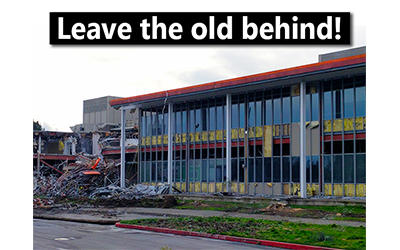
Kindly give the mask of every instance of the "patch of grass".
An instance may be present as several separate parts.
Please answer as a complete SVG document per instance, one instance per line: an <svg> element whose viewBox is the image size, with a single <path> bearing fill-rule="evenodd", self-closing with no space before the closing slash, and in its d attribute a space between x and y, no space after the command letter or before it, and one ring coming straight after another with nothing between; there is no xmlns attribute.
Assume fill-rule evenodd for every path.
<svg viewBox="0 0 400 250"><path fill-rule="evenodd" d="M120 221L124 224L132 224L167 228L190 231L205 232L215 234L227 235L268 240L310 245L348 249L366 249L366 231L365 227L351 227L336 225L322 225L288 222L260 220L244 218L228 217L188 217L186 218L177 218L145 219L126 221Z"/></svg>

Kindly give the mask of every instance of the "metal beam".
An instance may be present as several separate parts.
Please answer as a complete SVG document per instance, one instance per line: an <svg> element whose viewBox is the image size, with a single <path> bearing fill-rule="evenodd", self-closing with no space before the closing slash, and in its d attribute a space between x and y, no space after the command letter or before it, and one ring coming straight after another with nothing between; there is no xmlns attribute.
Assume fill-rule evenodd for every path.
<svg viewBox="0 0 400 250"><path fill-rule="evenodd" d="M121 158L120 177L120 184L121 188L125 188L125 124L125 114L126 110L122 108L121 113L121 138L120 142L121 152Z"/></svg>
<svg viewBox="0 0 400 250"><path fill-rule="evenodd" d="M306 180L306 108L306 102L305 104L306 96L306 84L304 81L300 83L300 191L302 199L307 197Z"/></svg>
<svg viewBox="0 0 400 250"><path fill-rule="evenodd" d="M173 160L172 162L173 156L173 148L172 144L173 136L173 115L172 117L173 111L173 105L170 101L168 104L168 163L167 167L168 173L168 184L170 188L170 193L172 193L172 168Z"/></svg>
<svg viewBox="0 0 400 250"><path fill-rule="evenodd" d="M226 184L227 192L231 192L231 142L231 114L232 106L231 95L229 92L226 96Z"/></svg>

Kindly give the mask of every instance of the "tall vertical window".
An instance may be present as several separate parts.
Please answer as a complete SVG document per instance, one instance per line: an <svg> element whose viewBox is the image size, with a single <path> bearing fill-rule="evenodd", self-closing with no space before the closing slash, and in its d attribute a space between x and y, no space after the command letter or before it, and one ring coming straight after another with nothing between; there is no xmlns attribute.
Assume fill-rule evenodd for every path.
<svg viewBox="0 0 400 250"><path fill-rule="evenodd" d="M239 122L239 104L237 103L231 102L233 103L232 105L232 109L231 122L232 128L238 128Z"/></svg>
<svg viewBox="0 0 400 250"><path fill-rule="evenodd" d="M223 109L222 105L218 106L217 107L217 125L216 123L217 130L222 130L223 128L223 120L224 118L223 113Z"/></svg>
<svg viewBox="0 0 400 250"><path fill-rule="evenodd" d="M366 87L364 86L359 86L363 83L360 84L356 83L355 95L356 97L356 117L362 117L366 115Z"/></svg>
<svg viewBox="0 0 400 250"><path fill-rule="evenodd" d="M182 124L181 122L182 129L182 133L186 133L187 131L186 132L187 120L187 112L188 111L184 110L182 112Z"/></svg>
<svg viewBox="0 0 400 250"><path fill-rule="evenodd" d="M318 121L319 119L319 98L318 93L313 93L311 96L312 107L311 116L311 120L314 121Z"/></svg>
<svg viewBox="0 0 400 250"><path fill-rule="evenodd" d="M354 116L354 90L352 80L352 78L347 78L346 80L345 78L344 91L344 98L343 96L344 104L344 118L350 118Z"/></svg>
<svg viewBox="0 0 400 250"><path fill-rule="evenodd" d="M245 112L244 95L242 94L240 95L239 96L239 126L240 128L244 128L245 126Z"/></svg>
<svg viewBox="0 0 400 250"><path fill-rule="evenodd" d="M272 91L268 90L264 92L265 103L264 120L265 125L271 125L272 123L272 107L271 92Z"/></svg>
<svg viewBox="0 0 400 250"><path fill-rule="evenodd" d="M195 114L195 131L198 132L203 130L202 125L202 118L201 111L200 107L196 107Z"/></svg>
<svg viewBox="0 0 400 250"><path fill-rule="evenodd" d="M292 99L292 123L300 122L300 96L293 96Z"/></svg>
<svg viewBox="0 0 400 250"><path fill-rule="evenodd" d="M290 123L290 87L287 87L282 89L282 122L283 124L287 124Z"/></svg>
<svg viewBox="0 0 400 250"><path fill-rule="evenodd" d="M341 90L342 88L341 79L337 80L334 80L332 85L333 103L333 111L334 119L337 119L342 118L342 97Z"/></svg>
<svg viewBox="0 0 400 250"><path fill-rule="evenodd" d="M195 111L193 107L190 108L189 121L189 132L195 132Z"/></svg>
<svg viewBox="0 0 400 250"><path fill-rule="evenodd" d="M324 98L323 96L324 104L324 115L323 119L326 120L331 120L332 118L332 96L330 88L330 82L325 82L324 85Z"/></svg>
<svg viewBox="0 0 400 250"><path fill-rule="evenodd" d="M176 121L175 125L176 129L175 132L178 134L182 133L182 118L181 113L180 111L176 111L175 113Z"/></svg>
<svg viewBox="0 0 400 250"><path fill-rule="evenodd" d="M255 123L255 109L254 98L254 94L252 93L249 94L248 111L248 127L254 127Z"/></svg>
<svg viewBox="0 0 400 250"><path fill-rule="evenodd" d="M281 122L281 102L280 93L280 89L274 89L273 92L273 107L274 119L273 123L276 124L280 124Z"/></svg>
<svg viewBox="0 0 400 250"><path fill-rule="evenodd" d="M210 106L209 110L209 114L210 118L209 119L210 123L209 121L209 130L212 131L216 130L216 118L215 120L216 115L215 106Z"/></svg>

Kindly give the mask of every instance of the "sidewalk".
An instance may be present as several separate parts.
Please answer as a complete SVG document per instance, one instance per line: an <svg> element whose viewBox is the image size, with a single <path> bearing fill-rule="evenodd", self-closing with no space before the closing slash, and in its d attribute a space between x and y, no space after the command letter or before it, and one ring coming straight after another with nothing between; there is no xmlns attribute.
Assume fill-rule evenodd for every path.
<svg viewBox="0 0 400 250"><path fill-rule="evenodd" d="M327 225L332 224L357 227L362 226L366 227L366 222L346 221L334 220L291 217L275 216L271 215L251 214L230 212L199 210L172 209L156 208L130 207L120 207L118 208L81 208L69 211L65 210L54 211L53 209L33 209L33 218L43 219L64 220L70 221L101 224L114 224L122 220L129 220L146 218L169 217L180 217L197 216L206 217L215 216L238 217L260 219L276 221L283 221L318 224Z"/></svg>

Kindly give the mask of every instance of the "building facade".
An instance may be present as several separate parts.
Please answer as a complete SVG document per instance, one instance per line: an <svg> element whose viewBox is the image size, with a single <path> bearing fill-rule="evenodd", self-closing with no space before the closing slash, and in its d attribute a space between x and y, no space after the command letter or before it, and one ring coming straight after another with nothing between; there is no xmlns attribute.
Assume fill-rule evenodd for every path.
<svg viewBox="0 0 400 250"><path fill-rule="evenodd" d="M112 100L109 105L124 112L133 109L139 110L140 135L139 140L139 183L154 183L161 182L170 183L182 191L196 193L212 193L222 191L259 195L302 195L353 196L366 197L366 58L365 47L343 53L346 57L335 58L335 55L320 56L320 62L312 64L178 89L131 97Z"/></svg>

